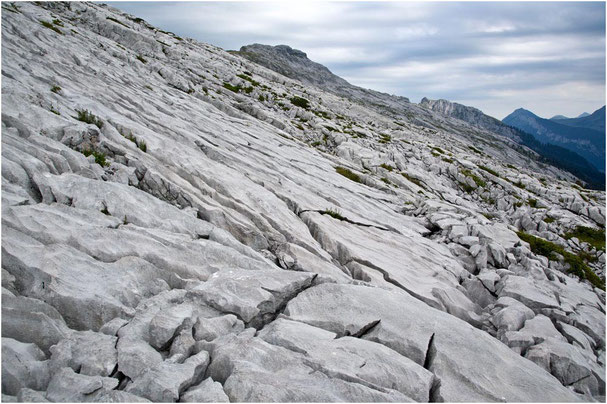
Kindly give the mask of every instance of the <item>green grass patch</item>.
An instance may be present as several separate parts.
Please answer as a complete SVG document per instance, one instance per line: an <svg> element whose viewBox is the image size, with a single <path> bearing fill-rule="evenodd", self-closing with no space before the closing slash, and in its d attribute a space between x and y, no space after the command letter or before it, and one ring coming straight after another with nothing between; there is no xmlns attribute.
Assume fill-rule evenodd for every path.
<svg viewBox="0 0 607 404"><path fill-rule="evenodd" d="M309 109L309 101L306 99L301 97L295 96L290 99L290 102L294 105L298 106L305 109Z"/></svg>
<svg viewBox="0 0 607 404"><path fill-rule="evenodd" d="M251 78L249 72L249 75L241 74L239 74L236 76L251 83L252 86L256 87L260 85L260 83Z"/></svg>
<svg viewBox="0 0 607 404"><path fill-rule="evenodd" d="M47 28L52 30L61 35L63 35L63 33L61 30L51 23L47 21L41 20L39 21L41 24L41 25Z"/></svg>
<svg viewBox="0 0 607 404"><path fill-rule="evenodd" d="M61 115L59 111L55 109L53 105L51 104L50 108L50 112L51 112L57 115Z"/></svg>
<svg viewBox="0 0 607 404"><path fill-rule="evenodd" d="M327 112L318 110L313 110L312 112L317 116L326 119L330 120L331 118L329 114Z"/></svg>
<svg viewBox="0 0 607 404"><path fill-rule="evenodd" d="M459 185L465 192L470 194L471 193L475 190L475 188L468 184L463 182L458 182Z"/></svg>
<svg viewBox="0 0 607 404"><path fill-rule="evenodd" d="M500 177L500 175L495 171L483 165L478 165L477 167L497 177Z"/></svg>
<svg viewBox="0 0 607 404"><path fill-rule="evenodd" d="M433 147L432 150L438 152L436 153L445 154L444 150L438 147Z"/></svg>
<svg viewBox="0 0 607 404"><path fill-rule="evenodd" d="M93 155L96 163L103 167L105 166L109 166L109 163L106 161L104 153L89 149L85 149L81 152L87 157Z"/></svg>
<svg viewBox="0 0 607 404"><path fill-rule="evenodd" d="M138 148L144 152L147 152L147 145L144 141L137 138L136 138L130 131L128 135L122 134L124 133L120 132L122 136L134 143Z"/></svg>
<svg viewBox="0 0 607 404"><path fill-rule="evenodd" d="M527 200L528 205L531 207L536 208L537 204L537 199L533 199L531 198Z"/></svg>
<svg viewBox="0 0 607 404"><path fill-rule="evenodd" d="M393 138L389 135L385 134L381 134L380 137L379 143L385 144L389 143L392 139Z"/></svg>
<svg viewBox="0 0 607 404"><path fill-rule="evenodd" d="M520 180L515 183L511 183L515 186L521 189L525 189L526 187Z"/></svg>
<svg viewBox="0 0 607 404"><path fill-rule="evenodd" d="M478 154L483 154L481 153L483 152L478 149L472 146L468 146L469 149Z"/></svg>
<svg viewBox="0 0 607 404"><path fill-rule="evenodd" d="M583 259L579 256L564 250L564 248L556 244L523 232L517 232L518 237L529 244L532 252L550 258L554 258L553 253L557 253L563 256L566 263L568 263L570 267L568 272L577 276L581 279L586 279L591 282L591 284L605 291L605 284L603 280L593 272L591 268L585 263Z"/></svg>
<svg viewBox="0 0 607 404"><path fill-rule="evenodd" d="M318 212L324 215L328 215L338 220L343 221L346 219L344 216L342 216L340 211L331 209L327 209L323 211Z"/></svg>
<svg viewBox="0 0 607 404"><path fill-rule="evenodd" d="M223 87L233 92L238 93L243 88L239 85L234 86L227 82L223 82Z"/></svg>
<svg viewBox="0 0 607 404"><path fill-rule="evenodd" d="M380 178L380 180L388 185L392 185L392 183L388 178L384 177Z"/></svg>
<svg viewBox="0 0 607 404"><path fill-rule="evenodd" d="M55 93L59 93L57 92L61 91L61 87L56 85L53 85L51 88L51 92Z"/></svg>
<svg viewBox="0 0 607 404"><path fill-rule="evenodd" d="M143 63L146 64L147 62L147 61L142 55L138 55L136 56L137 60L138 60Z"/></svg>
<svg viewBox="0 0 607 404"><path fill-rule="evenodd" d="M464 175L468 177L472 178L476 185L480 187L486 187L486 182L476 175L471 172L470 170L466 169L462 169L460 172Z"/></svg>
<svg viewBox="0 0 607 404"><path fill-rule="evenodd" d="M414 177L413 177L407 173L403 172L400 173L400 174L409 181L422 188L426 188L425 187L422 182L418 179Z"/></svg>
<svg viewBox="0 0 607 404"><path fill-rule="evenodd" d="M598 250L599 249L605 250L605 239L606 235L604 229L596 229L584 226L577 226L573 231L566 233L563 237L566 239L570 239L574 237L583 242L586 242L594 247Z"/></svg>
<svg viewBox="0 0 607 404"><path fill-rule="evenodd" d="M335 167L336 172L341 175L353 181L358 183L362 183L360 176L357 174L344 167L338 166L339 167Z"/></svg>
<svg viewBox="0 0 607 404"><path fill-rule="evenodd" d="M381 167L385 169L390 172L392 172L394 169L394 167L384 163L380 164L380 166Z"/></svg>
<svg viewBox="0 0 607 404"><path fill-rule="evenodd" d="M545 217L544 216L543 221L548 224L552 223L556 221L556 219L551 217Z"/></svg>
<svg viewBox="0 0 607 404"><path fill-rule="evenodd" d="M97 127L101 129L103 125L103 122L95 115L89 111L87 110L76 110L77 114L78 114L76 118L78 120L89 124L93 124L97 126Z"/></svg>
<svg viewBox="0 0 607 404"><path fill-rule="evenodd" d="M127 28L130 28L127 25L120 21L115 18L111 17L106 17L106 19L116 23L123 26Z"/></svg>

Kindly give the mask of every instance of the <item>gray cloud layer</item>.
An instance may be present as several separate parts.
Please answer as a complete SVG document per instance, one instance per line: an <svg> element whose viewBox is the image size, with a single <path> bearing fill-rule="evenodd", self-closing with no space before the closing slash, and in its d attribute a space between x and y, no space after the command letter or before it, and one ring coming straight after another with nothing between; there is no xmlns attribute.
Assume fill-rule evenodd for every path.
<svg viewBox="0 0 607 404"><path fill-rule="evenodd" d="M605 3L560 2L556 3L490 2L435 3L429 2L318 2L285 1L281 2L119 2L110 4L168 30L228 49L236 49L250 43L286 44L304 51L313 60L327 66L335 73L354 84L408 97L416 103L423 97L447 99L476 107L500 119L517 108L523 107L545 117L561 114L574 117L584 111L591 112L605 104Z"/></svg>

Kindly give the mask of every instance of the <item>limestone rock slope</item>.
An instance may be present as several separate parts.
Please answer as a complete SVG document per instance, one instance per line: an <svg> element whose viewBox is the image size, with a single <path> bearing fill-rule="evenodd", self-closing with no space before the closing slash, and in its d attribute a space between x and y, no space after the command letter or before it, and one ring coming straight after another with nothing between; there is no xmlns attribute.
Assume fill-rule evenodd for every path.
<svg viewBox="0 0 607 404"><path fill-rule="evenodd" d="M239 401L594 401L605 397L604 192L582 189L562 170L540 164L503 137L412 104L409 116L392 107L372 106L301 82L213 46L157 29L139 18L96 3L2 3L2 401L228 402Z"/></svg>

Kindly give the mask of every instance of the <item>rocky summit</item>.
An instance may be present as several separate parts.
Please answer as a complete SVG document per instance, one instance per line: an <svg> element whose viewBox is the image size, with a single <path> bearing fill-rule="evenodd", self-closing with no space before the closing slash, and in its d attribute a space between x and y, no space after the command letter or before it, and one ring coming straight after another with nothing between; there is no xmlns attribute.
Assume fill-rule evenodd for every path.
<svg viewBox="0 0 607 404"><path fill-rule="evenodd" d="M490 130L397 97L361 89L315 86L266 67L281 64L247 57L156 28L139 18L97 3L2 3L2 401L206 402L533 401L605 401L605 192L586 189L573 175L545 163L534 151ZM282 60L295 66L307 56L302 52L281 48Z"/></svg>

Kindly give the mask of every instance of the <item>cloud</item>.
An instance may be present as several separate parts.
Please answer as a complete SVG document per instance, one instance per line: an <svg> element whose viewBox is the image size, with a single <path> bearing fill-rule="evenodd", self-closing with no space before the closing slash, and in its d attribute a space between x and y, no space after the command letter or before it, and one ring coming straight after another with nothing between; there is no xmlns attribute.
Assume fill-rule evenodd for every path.
<svg viewBox="0 0 607 404"><path fill-rule="evenodd" d="M306 52L309 58L324 65L353 84L408 97L416 103L424 96L431 98L444 98L474 106L499 119L521 106L547 118L557 114L575 116L584 111L591 112L605 104L605 3L554 2L323 2L283 1L277 2L116 2L110 5L141 17L162 28L228 49L236 49L250 43L286 44Z"/></svg>

